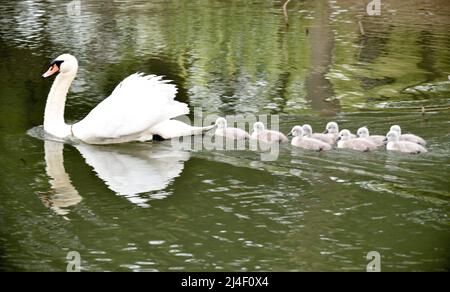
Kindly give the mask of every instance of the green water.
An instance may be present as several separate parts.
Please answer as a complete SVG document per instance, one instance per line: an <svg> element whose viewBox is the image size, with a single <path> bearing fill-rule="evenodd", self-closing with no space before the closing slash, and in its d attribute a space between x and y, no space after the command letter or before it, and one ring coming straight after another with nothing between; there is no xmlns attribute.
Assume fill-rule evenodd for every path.
<svg viewBox="0 0 450 292"><path fill-rule="evenodd" d="M445 1L383 1L381 16L367 16L364 1L292 1L289 5L289 28L285 24L280 1L81 1L80 15L67 15L65 1L2 1L0 8L0 270L66 271L66 254L71 250L80 252L83 271L366 271L368 251L379 251L382 271L444 271L450 267L450 139L450 32L450 5ZM205 114L280 114L280 130L287 133L294 125L308 122L319 132L330 119L353 131L365 124L374 134L385 134L391 124L396 124L427 139L429 153L422 155L404 155L378 150L369 154L335 150L325 153L304 152L283 144L277 161L261 161L259 153L252 151L182 150L174 148L169 141L98 147L44 140L41 127L45 102L52 81L40 78L51 59L66 51L78 57L80 68L66 103L66 121L79 121L126 76L137 71L167 76L179 87L178 99L194 107L202 107ZM364 35L360 32L358 21L363 25Z"/></svg>

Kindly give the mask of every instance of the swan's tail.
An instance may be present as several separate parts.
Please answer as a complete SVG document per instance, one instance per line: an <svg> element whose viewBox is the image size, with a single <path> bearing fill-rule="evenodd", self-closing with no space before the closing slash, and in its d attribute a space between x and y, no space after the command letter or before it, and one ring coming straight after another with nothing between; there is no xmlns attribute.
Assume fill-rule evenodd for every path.
<svg viewBox="0 0 450 292"><path fill-rule="evenodd" d="M164 139L169 139L200 134L209 130L215 128L215 125L200 127L191 126L187 124L177 120L169 120L162 122L151 128L148 132L154 135L158 135Z"/></svg>
<svg viewBox="0 0 450 292"><path fill-rule="evenodd" d="M203 134L201 133L206 132L215 128L217 126L215 125L211 125L209 126L201 127L197 127L191 126L191 130L192 134L191 135Z"/></svg>
<svg viewBox="0 0 450 292"><path fill-rule="evenodd" d="M166 107L165 111L166 110L165 116L169 119L170 119L184 115L190 114L189 113L189 109L187 104L181 102L175 101L173 101L169 103L170 104Z"/></svg>

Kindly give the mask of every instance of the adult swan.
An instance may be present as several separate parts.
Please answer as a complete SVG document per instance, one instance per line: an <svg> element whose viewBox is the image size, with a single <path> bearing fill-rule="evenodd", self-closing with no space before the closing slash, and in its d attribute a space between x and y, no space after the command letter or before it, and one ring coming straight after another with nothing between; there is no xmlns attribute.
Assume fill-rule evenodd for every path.
<svg viewBox="0 0 450 292"><path fill-rule="evenodd" d="M72 125L66 125L64 118L64 111L67 93L76 75L78 67L77 59L68 53L58 56L50 65L50 69L41 76L45 78L58 73L49 92L45 109L44 124L44 130L48 133L59 138L73 137L89 144L105 144L152 140L154 134L166 139L197 134L215 127L194 127L173 119L172 118L189 113L188 105L174 100L177 90L175 85L170 84L159 76L138 74L131 75L122 81L107 98L100 103L82 120Z"/></svg>

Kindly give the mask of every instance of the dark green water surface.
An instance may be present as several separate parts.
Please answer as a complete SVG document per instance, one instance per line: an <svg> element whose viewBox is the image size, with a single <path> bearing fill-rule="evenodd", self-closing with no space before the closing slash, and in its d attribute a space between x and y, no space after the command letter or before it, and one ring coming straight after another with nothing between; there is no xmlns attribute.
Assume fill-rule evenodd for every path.
<svg viewBox="0 0 450 292"><path fill-rule="evenodd" d="M41 271L66 271L66 253L74 250L80 252L83 271L366 271L368 251L380 252L382 271L446 271L450 265L450 110L450 4L445 0L415 1L382 1L381 16L367 16L366 1L291 1L288 7L290 27L285 27L281 1L218 1L213 0L165 1L80 1L80 15L67 13L67 1L0 1L0 270ZM400 124L404 130L425 137L429 153L422 155L395 154L380 150L370 153L334 150L326 153L314 153L295 150L289 145L281 146L278 160L261 162L259 154L252 151L176 150L169 141L99 147L42 140L43 112L51 81L40 78L51 59L62 53L70 53L78 57L80 68L69 94L65 111L67 122L80 120L124 78L135 71L167 76L179 87L178 99L188 103L191 108L202 107L205 115L275 114L280 116L280 130L286 133L295 125L308 122L320 132L331 119L353 131L365 125L375 134L385 134L391 124Z"/></svg>

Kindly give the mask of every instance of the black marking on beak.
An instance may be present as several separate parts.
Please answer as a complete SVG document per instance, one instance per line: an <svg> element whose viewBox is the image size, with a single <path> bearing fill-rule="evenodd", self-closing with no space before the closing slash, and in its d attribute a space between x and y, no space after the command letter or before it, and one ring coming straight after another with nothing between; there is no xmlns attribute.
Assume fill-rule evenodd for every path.
<svg viewBox="0 0 450 292"><path fill-rule="evenodd" d="M60 69L61 65L64 61L60 60L55 60L57 59L53 60L50 64L50 66L56 65L58 68L59 69Z"/></svg>
<svg viewBox="0 0 450 292"><path fill-rule="evenodd" d="M338 136L336 140L336 142L340 141L341 140L341 136Z"/></svg>
<svg viewBox="0 0 450 292"><path fill-rule="evenodd" d="M290 137L294 136L293 135L293 132L291 132L293 131L289 132L287 136Z"/></svg>
<svg viewBox="0 0 450 292"><path fill-rule="evenodd" d="M328 134L328 129L327 129L322 133L324 134Z"/></svg>

